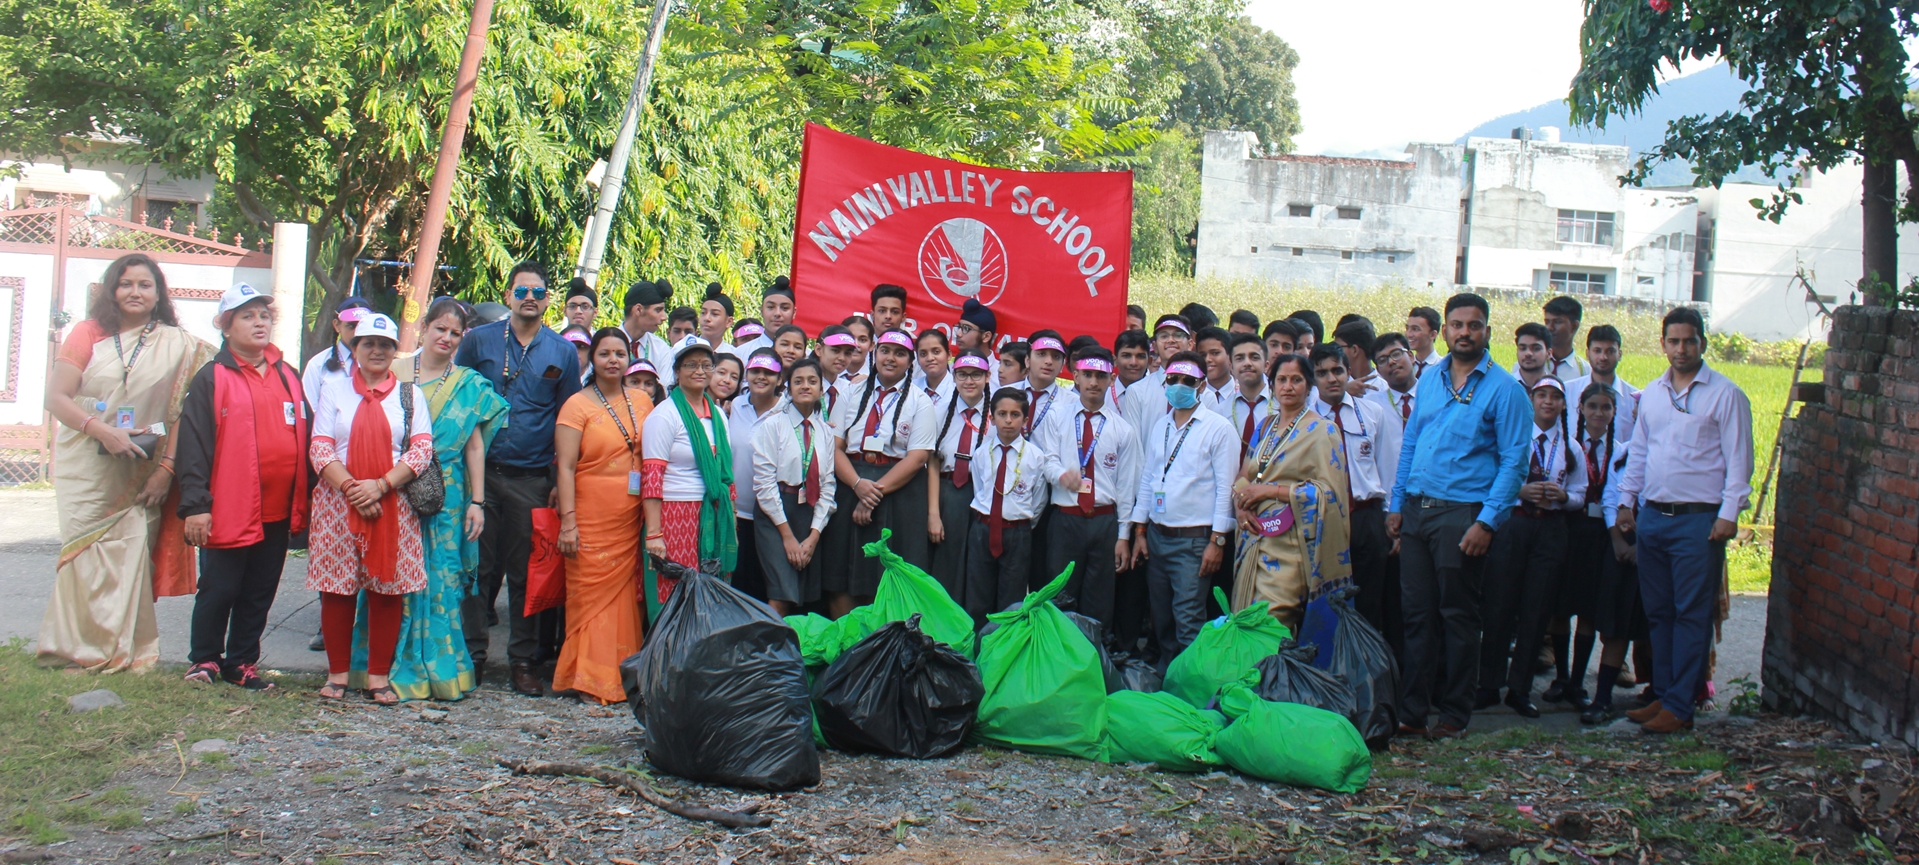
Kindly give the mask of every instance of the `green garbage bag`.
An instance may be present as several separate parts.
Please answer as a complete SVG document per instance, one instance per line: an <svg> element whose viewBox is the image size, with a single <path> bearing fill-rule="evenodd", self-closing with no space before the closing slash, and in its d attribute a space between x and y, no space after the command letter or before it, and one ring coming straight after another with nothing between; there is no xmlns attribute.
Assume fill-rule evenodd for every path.
<svg viewBox="0 0 1919 865"><path fill-rule="evenodd" d="M988 615L999 627L982 639L977 663L985 689L973 735L976 741L1032 752L1101 760L1104 753L1106 689L1099 653L1080 629L1051 602L1065 587L1072 572L1072 566L1039 591L1029 594L1019 608Z"/></svg>
<svg viewBox="0 0 1919 865"><path fill-rule="evenodd" d="M1288 628L1273 618L1266 604L1254 603L1238 611L1205 624L1195 639L1170 663L1162 689L1197 707L1205 708L1223 685L1238 681L1260 661L1278 650L1281 641L1292 635ZM1223 610L1230 608L1225 592L1216 586L1213 594Z"/></svg>
<svg viewBox="0 0 1919 865"><path fill-rule="evenodd" d="M815 614L785 617L798 635L803 661L809 666L829 664L857 643L889 624L910 619L916 613L921 616L921 631L971 659L975 654L977 641L971 616L953 600L937 580L888 549L891 529L883 529L880 540L863 546L864 555L882 559L883 573L873 602L854 609L836 621Z"/></svg>
<svg viewBox="0 0 1919 865"><path fill-rule="evenodd" d="M1258 697L1251 682L1233 682L1219 692L1220 709L1233 721L1213 738L1213 747L1226 764L1241 772L1270 781L1346 793L1362 790L1372 771L1372 756L1356 729L1347 719L1330 711L1294 703L1269 702Z"/></svg>
<svg viewBox="0 0 1919 865"><path fill-rule="evenodd" d="M1177 697L1163 692L1142 692L1122 690L1108 695L1106 702L1108 751L1108 762L1153 762L1162 770L1188 772L1206 771L1224 764L1211 745L1213 737L1226 725L1226 718L1219 712L1195 708Z"/></svg>

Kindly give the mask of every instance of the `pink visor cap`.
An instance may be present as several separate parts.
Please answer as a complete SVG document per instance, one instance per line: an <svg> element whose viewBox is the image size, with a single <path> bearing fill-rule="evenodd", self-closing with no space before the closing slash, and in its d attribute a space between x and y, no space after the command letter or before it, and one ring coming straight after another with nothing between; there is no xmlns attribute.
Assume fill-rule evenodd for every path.
<svg viewBox="0 0 1919 865"><path fill-rule="evenodd" d="M1167 366L1164 372L1168 375L1183 375L1202 380L1205 376L1199 366L1189 361L1178 361Z"/></svg>
<svg viewBox="0 0 1919 865"><path fill-rule="evenodd" d="M1074 368L1079 371L1094 371L1110 374L1114 371L1113 364L1103 359L1095 357L1083 358L1075 363Z"/></svg>
<svg viewBox="0 0 1919 865"><path fill-rule="evenodd" d="M821 341L821 345L829 347L845 346L858 347L858 342L852 335L845 333L835 333L824 336Z"/></svg>
<svg viewBox="0 0 1919 865"><path fill-rule="evenodd" d="M781 363L774 357L761 354L756 354L749 358L746 364L746 369L750 370L757 369L778 373L782 371Z"/></svg>
<svg viewBox="0 0 1919 865"><path fill-rule="evenodd" d="M1031 344L1031 351L1036 351L1049 350L1065 354L1064 346L1059 340L1051 337L1042 337Z"/></svg>
<svg viewBox="0 0 1919 865"><path fill-rule="evenodd" d="M955 359L952 364L953 369L971 369L986 373L991 373L990 363L985 358L973 355L965 355Z"/></svg>
<svg viewBox="0 0 1919 865"><path fill-rule="evenodd" d="M625 375L631 375L642 372L657 375L657 370L649 361L643 359L632 362L626 370Z"/></svg>
<svg viewBox="0 0 1919 865"><path fill-rule="evenodd" d="M910 353L914 348L912 339L901 331L888 331L877 337L877 344L891 344L905 349Z"/></svg>

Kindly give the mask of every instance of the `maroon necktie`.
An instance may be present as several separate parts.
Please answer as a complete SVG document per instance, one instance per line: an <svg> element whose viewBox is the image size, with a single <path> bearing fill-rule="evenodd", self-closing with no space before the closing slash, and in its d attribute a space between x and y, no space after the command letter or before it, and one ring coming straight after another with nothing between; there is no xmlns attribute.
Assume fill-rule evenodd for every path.
<svg viewBox="0 0 1919 865"><path fill-rule="evenodd" d="M1006 522L1003 515L1004 486L1008 459L1012 447L1001 444L1002 453L997 470L990 515L988 519L989 529L989 552L995 558L1001 557L1003 550L1003 528Z"/></svg>
<svg viewBox="0 0 1919 865"><path fill-rule="evenodd" d="M1095 507L1095 502L1092 484L1097 457L1090 413L1082 411L1082 422L1081 439L1086 453L1083 465L1084 473L1085 489L1079 493L1077 503L1083 515L1090 516Z"/></svg>
<svg viewBox="0 0 1919 865"><path fill-rule="evenodd" d="M1400 402L1400 409L1403 423L1409 422L1413 403L1413 394L1410 392L1402 395Z"/></svg>
<svg viewBox="0 0 1919 865"><path fill-rule="evenodd" d="M885 387L880 387L878 398L873 405L866 422L862 444L862 449L866 447L864 439L875 436L883 416L883 409L886 397L892 393L895 388Z"/></svg>
<svg viewBox="0 0 1919 865"><path fill-rule="evenodd" d="M1041 392L1029 386L1030 404L1025 423L1024 432L1028 434L1032 432L1033 426L1039 407L1039 398Z"/></svg>
<svg viewBox="0 0 1919 865"><path fill-rule="evenodd" d="M970 465L973 446L973 417L977 409L969 408L964 410L964 421L956 453L955 466L952 475L953 485L957 488L963 488L970 480Z"/></svg>
<svg viewBox="0 0 1919 865"><path fill-rule="evenodd" d="M820 496L820 476L817 459L814 453L811 423L802 422L804 433L804 450L803 455L806 459L806 464L803 483L803 495L805 503L810 507L816 505Z"/></svg>
<svg viewBox="0 0 1919 865"><path fill-rule="evenodd" d="M1243 425L1241 437L1241 462L1245 460L1253 437L1256 430L1256 404L1248 402L1248 416ZM1245 401L1244 396L1238 398L1239 401Z"/></svg>

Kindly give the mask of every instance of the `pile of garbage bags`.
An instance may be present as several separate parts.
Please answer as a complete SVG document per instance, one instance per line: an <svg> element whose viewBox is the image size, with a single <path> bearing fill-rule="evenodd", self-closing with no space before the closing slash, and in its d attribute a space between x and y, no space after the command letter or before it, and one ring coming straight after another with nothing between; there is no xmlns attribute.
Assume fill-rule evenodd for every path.
<svg viewBox="0 0 1919 865"><path fill-rule="evenodd" d="M1071 568L1012 608L991 614L979 629L936 580L889 551L885 532L864 552L883 561L884 573L874 601L834 621L815 615L785 617L712 576L687 572L639 652L624 663L636 719L645 729L647 757L656 768L691 780L773 790L812 786L820 781L818 747L927 760L948 756L973 743L1106 762L1150 763L1165 771L1198 772L1227 767L1257 778L1342 792L1360 790L1371 774L1370 744L1382 744L1396 728L1397 668L1382 638L1352 607L1350 591L1334 593L1315 605L1301 631L1320 635L1317 644L1303 644L1260 603L1211 621L1164 672L1108 643L1098 623L1060 609L1053 602L1070 580Z"/></svg>

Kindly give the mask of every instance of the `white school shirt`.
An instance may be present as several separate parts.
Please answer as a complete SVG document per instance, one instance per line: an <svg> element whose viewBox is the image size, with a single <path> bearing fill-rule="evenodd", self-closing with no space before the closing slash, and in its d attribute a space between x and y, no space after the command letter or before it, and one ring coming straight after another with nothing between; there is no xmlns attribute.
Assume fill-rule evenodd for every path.
<svg viewBox="0 0 1919 865"><path fill-rule="evenodd" d="M1388 395L1391 388L1384 378L1375 370L1358 380L1368 385L1370 389L1359 398L1373 402L1383 409L1392 409L1396 407Z"/></svg>
<svg viewBox="0 0 1919 865"><path fill-rule="evenodd" d="M1586 458L1581 445L1576 441L1571 442L1572 459L1569 465L1565 448L1568 443L1561 434L1558 424L1549 429L1541 429L1535 425L1528 438L1528 478L1530 478L1530 463L1542 445L1548 459L1540 463L1543 469L1549 461L1552 467L1544 479L1560 484L1568 496L1566 502L1554 506L1551 510L1582 512L1588 480Z"/></svg>
<svg viewBox="0 0 1919 865"><path fill-rule="evenodd" d="M1260 424L1275 410L1275 404L1263 379L1261 389L1250 402L1236 384L1230 389L1228 399L1214 410L1228 421L1236 440L1240 442L1246 453L1250 453L1251 438L1247 434L1247 421L1250 416L1252 429L1256 433ZM1202 398L1202 407L1207 402Z"/></svg>
<svg viewBox="0 0 1919 865"><path fill-rule="evenodd" d="M996 429L990 429L988 441L974 450L972 473L975 483L971 508L982 517L990 517L1000 465L1005 460L1007 467L1002 487L1001 518L1009 520L1035 519L1045 505L1047 491L1064 471L1061 461L1043 446L1023 436L1015 440L1007 451Z"/></svg>
<svg viewBox="0 0 1919 865"><path fill-rule="evenodd" d="M752 520L756 515L756 494L752 484L753 456L755 429L761 417L752 404L750 392L743 391L733 402L729 415L729 444L732 451L734 464L734 498L737 517ZM780 396L769 411L768 416L781 410L786 398Z"/></svg>
<svg viewBox="0 0 1919 865"><path fill-rule="evenodd" d="M850 391L842 389L836 408L836 435L844 439L846 453L854 454L870 451L897 459L905 457L911 450L930 450L934 447L938 420L933 403L906 378L888 395L876 381L870 397L866 396L865 382ZM876 405L881 410L880 419L872 441L868 442L865 435L866 423ZM862 399L866 401L865 412L861 412ZM900 399L907 401L900 407Z"/></svg>
<svg viewBox="0 0 1919 865"><path fill-rule="evenodd" d="M349 381L355 366L350 351L337 341L326 350L316 354L302 367L301 376L303 391L310 403L317 405L317 400L327 384L336 381ZM337 354L342 363L338 371L326 369L326 362Z"/></svg>
<svg viewBox="0 0 1919 865"><path fill-rule="evenodd" d="M970 421L972 432L971 450L976 452L982 448L987 438L996 438L997 434L992 428L987 396L983 393L978 403L968 406L962 396L955 405L950 398L935 404L934 426L935 436L943 426L946 433L939 438L935 449L942 473L955 470L961 436L968 426L966 411L970 408L975 412ZM949 405L952 409L951 423L946 422Z"/></svg>
<svg viewBox="0 0 1919 865"><path fill-rule="evenodd" d="M1415 392L1402 392L1395 390L1388 386L1384 391L1388 414L1397 421L1402 430L1417 406L1415 385Z"/></svg>
<svg viewBox="0 0 1919 865"><path fill-rule="evenodd" d="M914 375L914 386L924 393L933 401L935 405L943 408L956 390L956 383L951 368L942 379L939 385L929 390L926 384L926 378L923 373Z"/></svg>
<svg viewBox="0 0 1919 865"><path fill-rule="evenodd" d="M1115 396L1110 400L1119 406L1122 414L1133 427L1136 435L1143 437L1143 431L1150 429L1160 416L1168 411L1164 393L1163 379L1156 382L1151 372L1131 385L1120 385L1115 378Z"/></svg>
<svg viewBox="0 0 1919 865"><path fill-rule="evenodd" d="M763 334L745 342L733 346L736 354L743 359L749 358L756 351L761 348L773 348L773 342L767 335Z"/></svg>
<svg viewBox="0 0 1919 865"><path fill-rule="evenodd" d="M335 445L335 455L342 463L346 460L353 421L363 398L355 391L349 376L326 381L314 406L311 436L331 438ZM417 387L410 388L414 401L413 422L409 435L404 424L404 407L400 400L401 388L397 383L381 402L391 433L391 454L396 463L413 438L424 436L430 439L432 435L432 419L424 393Z"/></svg>
<svg viewBox="0 0 1919 865"><path fill-rule="evenodd" d="M1563 359L1553 358L1547 371L1564 382L1577 378L1591 375L1590 364L1582 358L1578 352L1574 351Z"/></svg>
<svg viewBox="0 0 1919 865"><path fill-rule="evenodd" d="M1745 393L1729 379L1703 364L1684 396L1672 390L1670 369L1640 393L1639 411L1629 448L1634 454L1618 483L1621 502L1719 503L1718 518L1736 522L1738 515L1749 503L1754 455L1750 403Z"/></svg>
<svg viewBox="0 0 1919 865"><path fill-rule="evenodd" d="M1352 398L1349 394L1337 408L1316 398L1309 405L1312 411L1333 422L1337 431L1342 430L1347 467L1354 501L1389 498L1395 482L1404 429L1397 417L1374 401Z"/></svg>
<svg viewBox="0 0 1919 865"><path fill-rule="evenodd" d="M1091 418L1094 436L1089 457L1094 466L1093 491L1095 507L1113 506L1120 517L1118 538L1129 538L1131 526L1125 519L1133 511L1143 457L1137 434L1132 426L1109 400ZM1085 431L1083 405L1076 405L1071 412L1056 412L1035 435L1040 444L1059 459L1063 469L1078 469L1085 475L1084 464L1079 461L1085 444L1081 440ZM1079 491L1053 484L1050 503L1063 508L1078 507Z"/></svg>
<svg viewBox="0 0 1919 865"><path fill-rule="evenodd" d="M642 456L644 460L664 460L667 466L663 477L662 500L678 502L705 500L705 483L699 471L689 434L677 408L669 396L668 401L649 412L642 425ZM695 418L704 428L710 444L714 441L716 426L720 435L729 435L726 422L716 414L713 418Z"/></svg>
<svg viewBox="0 0 1919 865"><path fill-rule="evenodd" d="M1615 395L1614 437L1619 444L1630 442L1639 404L1640 391L1616 373L1610 386ZM1593 380L1590 374L1567 382L1568 412L1577 412L1579 397Z"/></svg>
<svg viewBox="0 0 1919 865"><path fill-rule="evenodd" d="M1028 414L1030 419L1029 428L1036 431L1055 411L1069 411L1078 406L1078 395L1072 388L1056 380L1046 388L1040 389L1036 393L1029 378L1008 386L1016 387L1025 392L1029 399Z"/></svg>
<svg viewBox="0 0 1919 865"><path fill-rule="evenodd" d="M1144 438L1144 457L1132 515L1128 521L1143 525L1149 522L1169 527L1209 526L1213 532L1226 533L1234 529L1235 522L1230 493L1240 466L1238 437L1223 416L1196 409L1184 428L1175 426L1175 413L1169 412L1158 420ZM1165 496L1164 513L1155 513L1155 492Z"/></svg>
<svg viewBox="0 0 1919 865"><path fill-rule="evenodd" d="M751 485L760 512L772 518L775 526L788 523L781 498L780 483L801 487L805 478L803 423L812 428L813 459L818 466L820 498L813 509L812 531L824 530L835 508L834 441L832 427L818 410L803 420L794 406L787 402L758 420L753 432ZM804 540L804 532L794 530L795 537Z"/></svg>
<svg viewBox="0 0 1919 865"><path fill-rule="evenodd" d="M1240 395L1239 385L1236 378L1229 378L1225 386L1220 388L1214 388L1209 381L1202 379L1197 389L1200 407L1225 417L1230 417L1230 407L1234 398Z"/></svg>
<svg viewBox="0 0 1919 865"><path fill-rule="evenodd" d="M627 335L633 360L646 360L656 368L662 388L670 388L677 382L673 368L673 351L667 341L656 333L650 332L642 334L636 337L621 325L621 331Z"/></svg>

